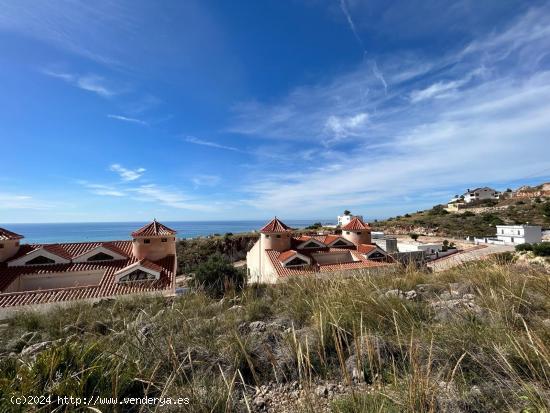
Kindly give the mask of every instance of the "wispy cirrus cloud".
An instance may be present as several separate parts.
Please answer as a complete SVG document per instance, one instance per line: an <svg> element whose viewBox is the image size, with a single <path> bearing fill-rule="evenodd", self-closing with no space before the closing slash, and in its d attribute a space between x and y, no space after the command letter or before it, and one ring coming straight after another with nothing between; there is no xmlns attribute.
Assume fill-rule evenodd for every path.
<svg viewBox="0 0 550 413"><path fill-rule="evenodd" d="M197 145L205 146L220 149L238 152L242 152L243 151L238 148L221 144L211 141L205 140L192 136L186 136L184 140L189 143Z"/></svg>
<svg viewBox="0 0 550 413"><path fill-rule="evenodd" d="M155 184L148 184L128 189L128 192L132 194L139 200L145 202L157 202L172 208L188 210L209 211L213 210L214 208L212 203L205 204L196 202L193 198L174 188L159 186Z"/></svg>
<svg viewBox="0 0 550 413"><path fill-rule="evenodd" d="M214 175L208 175L200 174L202 175L197 175L192 178L191 181L194 185L195 187L206 186L211 187L215 186L219 184L221 180L220 176Z"/></svg>
<svg viewBox="0 0 550 413"><path fill-rule="evenodd" d="M78 183L86 188L90 190L90 192L96 195L107 196L117 197L121 197L125 196L124 191L119 189L112 185L99 184L93 183L83 180L79 180Z"/></svg>
<svg viewBox="0 0 550 413"><path fill-rule="evenodd" d="M46 210L51 209L56 206L50 202L38 199L31 196L18 193L4 192L0 192L0 210L8 210L12 209L15 210L19 209L32 210Z"/></svg>
<svg viewBox="0 0 550 413"><path fill-rule="evenodd" d="M366 205L391 200L398 203L405 198L421 200L423 193L445 190L456 186L503 182L547 174L545 149L550 122L550 61L546 59L550 30L544 22L550 17L550 7L545 6L528 11L507 27L475 41L463 48L429 59L424 56L383 56L386 77L392 80L392 88L387 89L365 61L358 68L323 83L299 87L275 103L245 103L236 106L232 131L262 139L285 140L295 148L305 145L315 153L307 164L272 175L254 175L247 186L251 206L267 211L282 205L288 210L309 212L344 205ZM324 199L318 206L312 205L310 199ZM328 148L332 148L330 156L321 156Z"/></svg>
<svg viewBox="0 0 550 413"><path fill-rule="evenodd" d="M148 122L135 118L128 117L120 115L108 114L107 117L111 119L117 120L125 122L139 124L145 126L149 126Z"/></svg>
<svg viewBox="0 0 550 413"><path fill-rule="evenodd" d="M113 164L108 168L112 171L117 173L121 177L123 181L134 181L140 178L146 170L145 168L128 169L124 167L119 164Z"/></svg>
<svg viewBox="0 0 550 413"><path fill-rule="evenodd" d="M76 87L86 91L94 93L105 98L109 98L120 93L121 92L109 85L105 78L93 74L81 75L65 72L60 72L45 70L41 73L62 80Z"/></svg>

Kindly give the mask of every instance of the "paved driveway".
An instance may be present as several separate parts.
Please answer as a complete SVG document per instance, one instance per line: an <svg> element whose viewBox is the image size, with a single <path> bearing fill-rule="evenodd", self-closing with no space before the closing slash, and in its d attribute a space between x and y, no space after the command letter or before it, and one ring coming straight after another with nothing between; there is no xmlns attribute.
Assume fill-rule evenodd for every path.
<svg viewBox="0 0 550 413"><path fill-rule="evenodd" d="M490 245L480 245L437 260L428 263L428 267L432 268L436 272L445 270L459 265L466 262L485 258L486 257L491 254L499 253L509 251L515 251L513 246L494 245L488 244Z"/></svg>

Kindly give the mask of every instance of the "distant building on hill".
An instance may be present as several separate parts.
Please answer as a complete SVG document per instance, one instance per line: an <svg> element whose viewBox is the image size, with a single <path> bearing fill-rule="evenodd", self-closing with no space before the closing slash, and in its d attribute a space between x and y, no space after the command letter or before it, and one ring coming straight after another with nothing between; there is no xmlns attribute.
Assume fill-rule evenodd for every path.
<svg viewBox="0 0 550 413"><path fill-rule="evenodd" d="M392 265L395 261L383 250L371 242L371 228L358 217L354 217L350 222L341 228L342 234L295 234L294 231L276 217L260 229L260 238L247 254L247 266L249 281L260 283L275 283L293 276L320 274L327 274L344 271L363 270L376 271Z"/></svg>
<svg viewBox="0 0 550 413"><path fill-rule="evenodd" d="M465 193L463 198L465 203L470 203L476 201L487 200L494 199L495 200L499 198L499 192L491 188L487 187L477 188L471 190L468 189Z"/></svg>
<svg viewBox="0 0 550 413"><path fill-rule="evenodd" d="M132 240L51 244L19 244L23 236L4 229L0 228L0 310L21 305L54 303L84 299L92 299L138 293L153 293L174 294L176 269L177 264L175 231L154 220L150 223L132 233Z"/></svg>
<svg viewBox="0 0 550 413"><path fill-rule="evenodd" d="M363 216L361 215L354 215L350 213L346 214L345 212L343 215L337 217L337 221L338 225L342 227L348 224L355 218L357 218L363 221ZM348 212L350 211L345 211Z"/></svg>

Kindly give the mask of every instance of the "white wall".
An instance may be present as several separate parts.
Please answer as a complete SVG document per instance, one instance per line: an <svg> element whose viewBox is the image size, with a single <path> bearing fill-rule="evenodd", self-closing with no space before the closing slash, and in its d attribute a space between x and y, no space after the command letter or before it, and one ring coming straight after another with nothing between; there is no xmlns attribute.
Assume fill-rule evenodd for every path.
<svg viewBox="0 0 550 413"><path fill-rule="evenodd" d="M66 273L68 272L41 274L24 274L16 278L4 291L4 293L39 290L62 288L81 286L98 285L106 270L96 270L94 271L89 271Z"/></svg>

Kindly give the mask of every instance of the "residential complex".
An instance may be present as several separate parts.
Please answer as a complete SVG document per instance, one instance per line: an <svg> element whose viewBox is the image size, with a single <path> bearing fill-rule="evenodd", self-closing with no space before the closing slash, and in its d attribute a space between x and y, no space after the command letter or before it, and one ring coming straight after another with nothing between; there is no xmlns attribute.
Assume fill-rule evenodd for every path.
<svg viewBox="0 0 550 413"><path fill-rule="evenodd" d="M276 217L260 230L260 237L253 247L247 254L247 262L249 282L275 283L290 276L353 270L378 270L392 265L394 261L386 252L371 242L371 228L358 217L353 217L348 224L341 228L341 234L332 233L312 234L298 234Z"/></svg>
<svg viewBox="0 0 550 413"><path fill-rule="evenodd" d="M175 231L154 220L150 223L132 233L133 240L52 244L19 244L23 236L4 229L0 228L0 309L30 304L39 304L86 299L95 299L137 293L156 293L174 294L176 268L177 264Z"/></svg>

